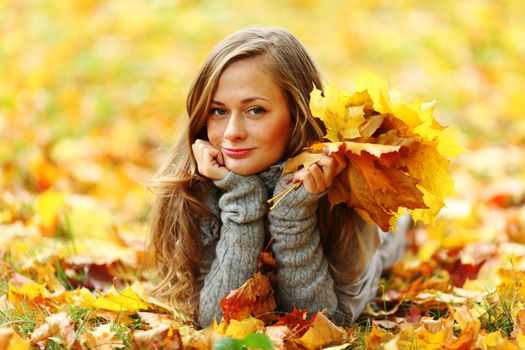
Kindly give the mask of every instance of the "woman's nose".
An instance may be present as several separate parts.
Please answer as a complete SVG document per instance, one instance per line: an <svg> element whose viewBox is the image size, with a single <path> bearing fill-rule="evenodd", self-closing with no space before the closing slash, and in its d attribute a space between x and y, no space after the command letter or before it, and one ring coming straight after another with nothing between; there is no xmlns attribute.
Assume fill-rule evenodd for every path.
<svg viewBox="0 0 525 350"><path fill-rule="evenodd" d="M233 113L229 119L224 134L224 138L225 138L231 141L239 139L245 139L247 135L246 129L243 118L238 113Z"/></svg>

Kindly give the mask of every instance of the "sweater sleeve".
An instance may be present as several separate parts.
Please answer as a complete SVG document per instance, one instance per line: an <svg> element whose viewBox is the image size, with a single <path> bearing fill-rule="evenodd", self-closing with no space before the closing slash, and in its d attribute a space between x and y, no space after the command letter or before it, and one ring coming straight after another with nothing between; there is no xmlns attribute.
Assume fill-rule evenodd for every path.
<svg viewBox="0 0 525 350"><path fill-rule="evenodd" d="M294 305L299 308L307 308L313 312L326 308L330 312L336 311L337 299L334 289L334 283L328 269L328 264L323 252L321 245L316 213L320 196L310 194L304 187L304 185L286 195L269 214L269 230L273 239L272 248L277 264L277 274L278 280L277 295L282 311L291 311ZM280 192L286 187L285 178L282 178L274 189L275 194Z"/></svg>
<svg viewBox="0 0 525 350"><path fill-rule="evenodd" d="M336 285L336 291L339 302L339 306L338 323L346 324L357 319L364 309L367 303L371 301L377 294L379 283L383 270L390 267L402 258L405 251L406 243L406 232L411 223L411 219L408 214L403 216L398 220L395 232L383 232L376 226L366 226L367 231L366 235L371 238L366 241L368 255L365 269L360 277L351 283ZM361 226L369 225L361 221ZM365 228L361 229L364 234Z"/></svg>
<svg viewBox="0 0 525 350"><path fill-rule="evenodd" d="M231 172L224 178L213 183L224 191L219 200L221 223L220 236L215 250L216 255L211 265L210 270L204 279L204 283L199 296L199 323L204 328L212 322L214 315L220 316L222 311L217 305L230 291L239 287L254 274L257 268L257 261L263 245L265 236L264 217L266 210L264 203L267 198L267 191L261 179L256 176L242 176Z"/></svg>

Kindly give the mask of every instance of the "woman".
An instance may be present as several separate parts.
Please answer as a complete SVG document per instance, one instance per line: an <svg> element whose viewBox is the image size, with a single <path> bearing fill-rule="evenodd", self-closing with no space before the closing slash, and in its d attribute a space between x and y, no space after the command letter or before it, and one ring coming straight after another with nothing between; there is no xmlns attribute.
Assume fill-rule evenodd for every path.
<svg viewBox="0 0 525 350"><path fill-rule="evenodd" d="M330 210L327 198L323 195L346 165L344 157L325 155L319 162L288 177L280 177L285 160L301 152L304 147L323 140L325 132L322 123L311 115L309 108L309 95L313 87L322 88L320 75L302 44L290 32L277 28L249 28L229 35L215 47L202 66L189 92L187 100L188 126L183 132L170 160L160 171L154 183L158 194L152 217L151 239L160 273L164 277L157 291L197 320L203 328L222 312L217 305L223 297L249 279L257 269L257 259L269 238L273 239L271 248L277 263L277 302L279 311L291 311L293 306L314 311L326 308L330 313L344 315L348 319L355 319L375 294L381 271L400 258L404 248L403 235L385 235L376 227L369 226L344 204ZM303 182L299 188L291 192L270 212L265 202L295 182Z"/></svg>

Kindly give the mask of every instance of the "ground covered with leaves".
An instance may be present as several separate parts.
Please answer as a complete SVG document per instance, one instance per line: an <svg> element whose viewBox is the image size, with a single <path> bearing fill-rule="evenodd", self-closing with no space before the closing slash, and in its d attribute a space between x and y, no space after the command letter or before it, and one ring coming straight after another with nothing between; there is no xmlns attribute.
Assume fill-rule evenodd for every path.
<svg viewBox="0 0 525 350"><path fill-rule="evenodd" d="M453 349L484 348L518 349L525 346L525 285L522 281L525 274L525 211L524 189L525 152L517 147L493 147L464 154L452 173L463 196L448 201L448 207L433 226L417 226L411 230L409 250L403 261L395 265L383 278L377 298L355 324L346 328L338 327L321 314L310 316L302 309L285 316L266 304L270 290L256 278L225 302L225 321L201 332L184 323L183 317L167 305L152 297L147 291L151 284L142 263L144 238L139 228L113 224L99 237L75 235L75 228L86 224L94 231L102 228L92 221L107 214L103 205L94 198L83 198L50 190L38 194L3 192L3 201L8 207L2 211L1 239L2 263L0 267L1 277L0 321L2 325L0 340L6 349L32 345L41 348L87 348L150 347L165 348L190 347L207 349L223 335L243 340L253 332L267 334L277 348L316 348L339 344L367 348L446 348ZM255 344L264 348L264 339L255 339Z"/></svg>
<svg viewBox="0 0 525 350"><path fill-rule="evenodd" d="M520 1L413 1L333 2L293 0L243 3L236 0L213 3L74 0L61 4L57 2L0 1L0 164L0 349L212 348L233 349L250 348L307 349L327 347L373 349L525 349L525 101L525 54L521 40L525 35L525 12ZM350 90L356 75L372 71L410 98L437 99L434 113L441 124L448 125L466 151L453 161L449 169L458 194L448 197L434 225L416 225L409 233L410 243L405 259L384 274L377 297L355 323L339 328L322 313L312 315L301 309L285 315L274 309L272 294L264 277L258 275L224 301L225 319L206 330L199 330L184 321L184 316L149 293L155 283L144 247L149 198L145 185L162 158L160 150L172 144L184 107L184 95L200 61L218 39L236 29L254 23L284 25L302 39L331 83ZM265 265L272 265L271 257L261 257Z"/></svg>

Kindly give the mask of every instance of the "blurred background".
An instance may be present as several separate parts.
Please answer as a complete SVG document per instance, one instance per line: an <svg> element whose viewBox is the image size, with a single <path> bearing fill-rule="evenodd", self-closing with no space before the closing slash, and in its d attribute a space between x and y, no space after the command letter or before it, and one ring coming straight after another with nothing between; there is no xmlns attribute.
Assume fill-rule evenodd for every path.
<svg viewBox="0 0 525 350"><path fill-rule="evenodd" d="M510 197L523 192L525 132L525 4L522 0L442 0L438 1L416 0L327 1L315 0L190 1L142 0L109 1L87 0L50 1L26 0L0 0L0 231L3 256L17 257L34 248L27 239L17 247L15 236L74 236L105 239L116 232L132 231L143 238L149 196L144 186L173 142L184 117L185 95L200 64L216 42L229 33L249 25L273 25L285 27L296 35L310 51L327 81L347 90L352 90L355 76L364 72L373 72L388 81L390 87L401 92L404 100L437 100L435 119L455 130L459 143L471 151L453 162L453 167L460 195L475 201L480 189L495 185L508 189ZM86 244L85 249L102 247L99 242ZM449 210L465 208L453 202Z"/></svg>

